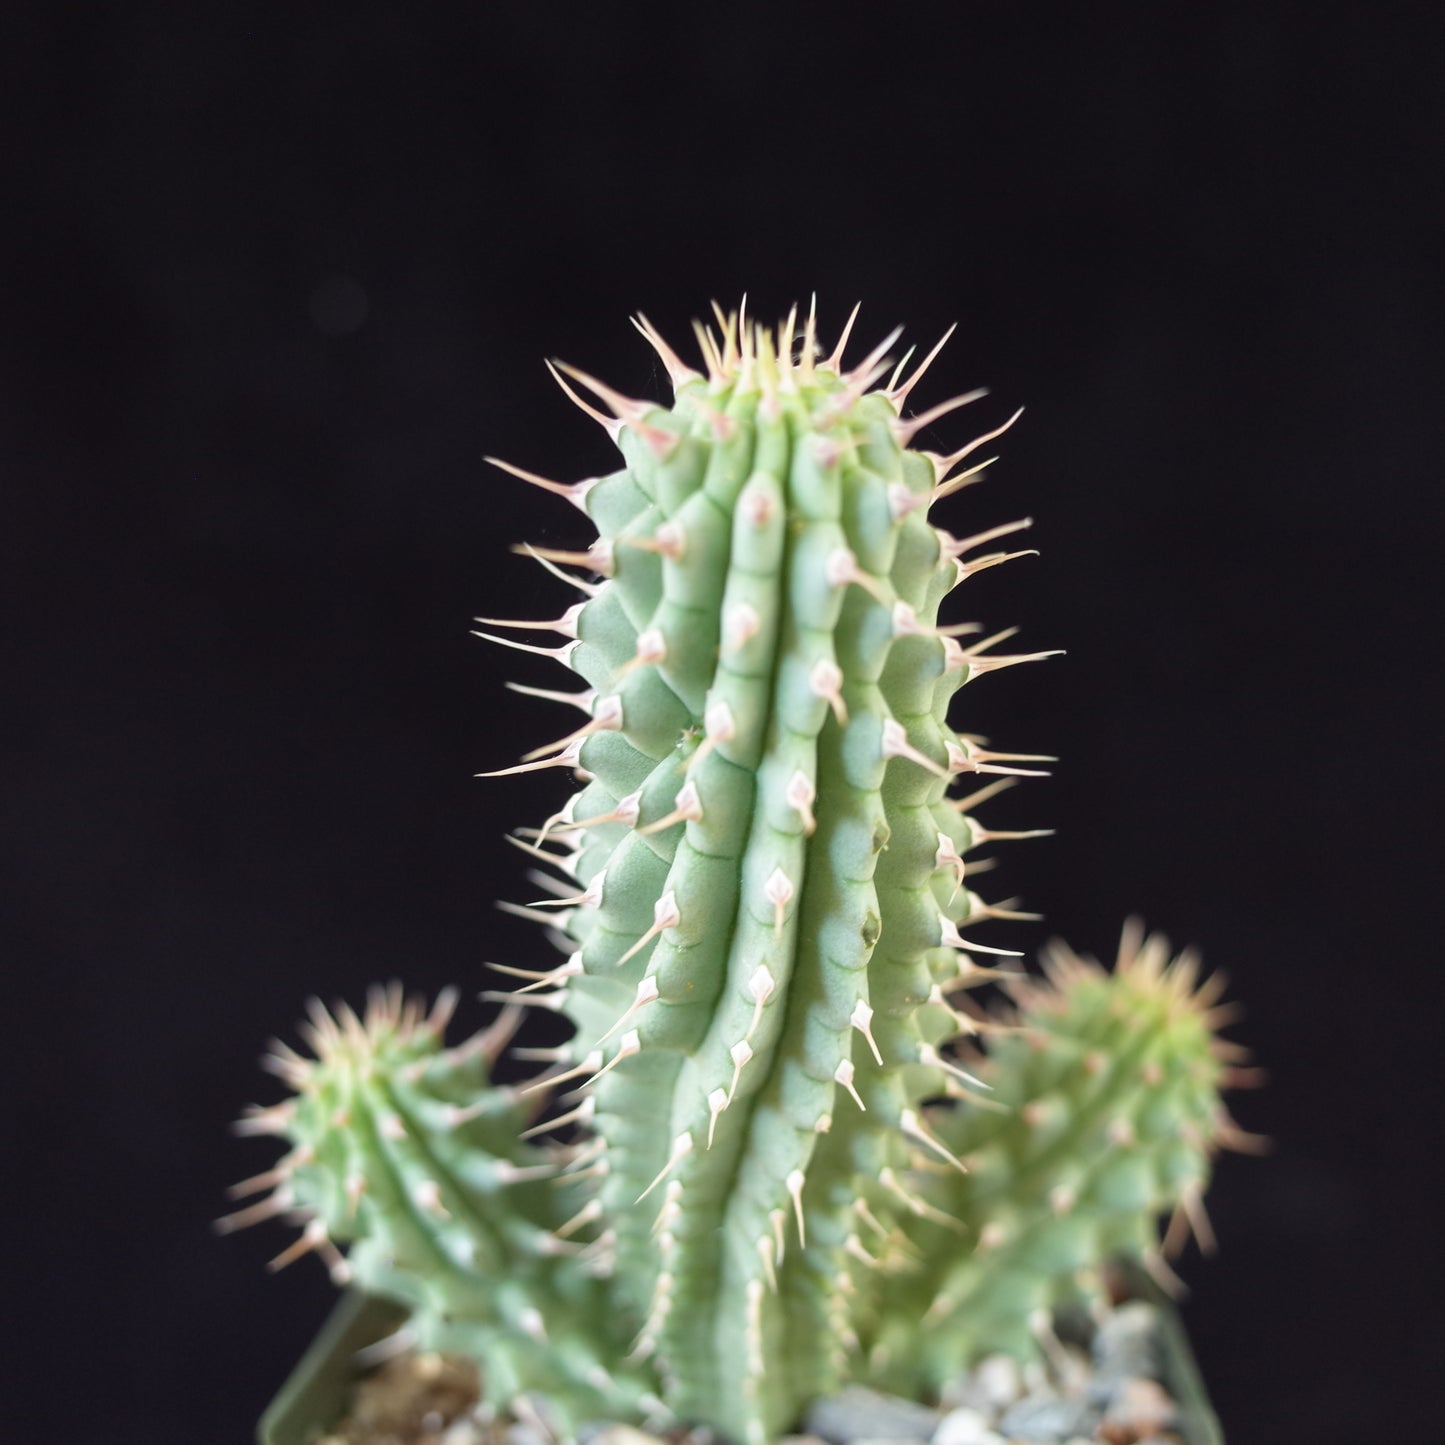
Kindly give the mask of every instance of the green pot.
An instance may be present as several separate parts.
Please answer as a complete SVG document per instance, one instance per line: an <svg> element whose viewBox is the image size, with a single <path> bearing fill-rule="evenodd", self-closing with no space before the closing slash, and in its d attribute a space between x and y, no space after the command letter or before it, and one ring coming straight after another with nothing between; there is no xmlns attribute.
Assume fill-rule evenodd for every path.
<svg viewBox="0 0 1445 1445"><path fill-rule="evenodd" d="M406 1312L393 1303L350 1290L339 1302L260 1420L257 1431L258 1445L310 1445L344 1418L350 1392L358 1376L357 1354L396 1331L406 1320Z"/></svg>
<svg viewBox="0 0 1445 1445"><path fill-rule="evenodd" d="M350 1390L358 1376L357 1354L391 1334L403 1324L406 1313L389 1302L352 1291L345 1294L260 1421L258 1429L258 1445L311 1445L343 1418ZM1181 1320L1171 1301L1142 1271L1127 1269L1129 1296L1151 1300L1163 1311L1165 1356L1163 1384L1180 1407L1184 1439L1191 1445L1225 1445L1221 1426L1211 1407Z"/></svg>

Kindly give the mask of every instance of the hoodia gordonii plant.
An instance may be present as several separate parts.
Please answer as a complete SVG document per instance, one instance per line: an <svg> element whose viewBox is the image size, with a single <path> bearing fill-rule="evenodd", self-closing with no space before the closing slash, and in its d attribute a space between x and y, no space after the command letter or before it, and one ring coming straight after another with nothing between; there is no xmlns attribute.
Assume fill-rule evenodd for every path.
<svg viewBox="0 0 1445 1445"><path fill-rule="evenodd" d="M824 360L812 317L770 331L718 313L719 330L697 327L705 371L694 371L640 318L676 392L671 407L628 398L569 366L556 379L619 447L620 469L570 486L500 464L581 508L600 534L584 551L525 550L583 594L555 623L483 620L488 627L548 627L566 640L542 651L582 676L580 691L537 693L581 709L581 725L504 772L562 768L583 786L522 845L558 875L526 912L545 921L567 956L553 967L497 966L523 980L489 1030L451 1048L442 1039L456 995L428 1009L393 990L375 993L364 1016L313 1006L308 1058L279 1044L269 1061L295 1097L251 1111L239 1127L288 1141L282 1162L238 1190L269 1193L228 1222L287 1215L304 1229L276 1263L316 1250L339 1279L405 1303L417 1347L470 1354L498 1407L525 1397L563 1432L588 1419L670 1418L707 1424L748 1445L793 1428L807 1402L856 1378L925 1397L978 1352L1029 1352L1059 1302L1098 1294L1100 1265L1122 1252L1161 1268L1158 1219L1208 1238L1200 1199L1214 1149L1240 1138L1218 1101L1236 1049L1215 1038L1217 988L1131 927L1112 973L1056 950L1041 981L997 962L975 931L990 919L1028 917L973 893L974 849L1018 834L983 828L974 810L1044 760L995 750L950 708L966 683L1045 653L1002 654L970 624L941 624L939 606L963 582L1022 553L992 548L1024 522L954 536L929 520L933 507L979 478L973 454L1010 423L943 455L910 447L920 431L981 392L905 417L907 399L938 347L909 375L886 359L897 333L845 368L845 336ZM493 1086L488 1074L525 1006L563 1013L575 1029L568 1045L515 1051L546 1066L529 1084ZM1013 998L983 1010L968 993L994 983Z"/></svg>

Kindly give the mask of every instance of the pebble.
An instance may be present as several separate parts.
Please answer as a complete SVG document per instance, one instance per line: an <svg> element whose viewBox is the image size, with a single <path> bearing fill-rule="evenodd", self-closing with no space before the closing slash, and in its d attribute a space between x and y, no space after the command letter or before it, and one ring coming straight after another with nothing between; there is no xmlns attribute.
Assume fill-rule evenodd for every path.
<svg viewBox="0 0 1445 1445"><path fill-rule="evenodd" d="M1164 1343L1161 1315L1156 1306L1145 1301L1131 1301L1121 1305L1107 1315L1100 1324L1092 1344L1093 1378L1089 1386L1091 1397L1100 1403L1107 1403L1126 1378L1142 1378L1160 1381L1164 1372Z"/></svg>
<svg viewBox="0 0 1445 1445"><path fill-rule="evenodd" d="M964 1406L952 1410L945 1416L932 1437L931 1445L1006 1445L1002 1436L992 1429L990 1418L978 1410Z"/></svg>
<svg viewBox="0 0 1445 1445"><path fill-rule="evenodd" d="M945 1406L966 1406L989 1416L996 1415L1021 1398L1024 1392L1024 1384L1019 1363L1011 1356L996 1354L984 1358L974 1367L955 1376L940 1393Z"/></svg>
<svg viewBox="0 0 1445 1445"><path fill-rule="evenodd" d="M587 1445L663 1445L656 1437L633 1427L623 1424L610 1424L598 1429L589 1430L585 1427L578 1432L579 1440L585 1441Z"/></svg>
<svg viewBox="0 0 1445 1445"><path fill-rule="evenodd" d="M1025 1442L1054 1445L1073 1436L1091 1436L1102 1417L1101 1409L1085 1396L1071 1396L1035 1394L1018 1401L1005 1412L997 1427L1004 1435Z"/></svg>
<svg viewBox="0 0 1445 1445"><path fill-rule="evenodd" d="M1177 1404L1157 1380L1141 1377L1130 1377L1122 1381L1105 1412L1100 1434L1107 1439L1113 1436L1129 1442L1175 1430L1180 1422Z"/></svg>
<svg viewBox="0 0 1445 1445"><path fill-rule="evenodd" d="M862 1445L866 1442L886 1441L901 1442L927 1442L933 1436L941 1417L937 1411L908 1400L883 1394L862 1386L849 1386L835 1395L816 1402L809 1410L804 1422L807 1433L820 1436L832 1445Z"/></svg>

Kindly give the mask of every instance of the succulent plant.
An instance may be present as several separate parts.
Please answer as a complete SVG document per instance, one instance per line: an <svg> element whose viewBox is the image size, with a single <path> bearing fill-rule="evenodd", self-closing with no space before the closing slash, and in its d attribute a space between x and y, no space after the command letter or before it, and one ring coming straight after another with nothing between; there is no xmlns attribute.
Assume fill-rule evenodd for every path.
<svg viewBox="0 0 1445 1445"><path fill-rule="evenodd" d="M524 1395L565 1433L586 1418L676 1417L756 1445L794 1426L808 1401L857 1378L925 1396L977 1352L1032 1350L1054 1304L1096 1290L1099 1265L1119 1251L1160 1264L1156 1224L1166 1212L1208 1237L1200 1198L1214 1151L1234 1129L1218 1101L1234 1048L1214 1037L1216 987L1131 925L1113 973L1056 950L1041 981L985 958L1015 955L976 939L986 921L1030 916L975 895L973 850L1020 834L982 828L974 810L1048 759L997 750L949 713L955 693L988 673L1050 654L995 651L1008 636L939 621L940 603L972 576L1023 554L994 547L1026 521L955 536L932 524L931 508L979 478L975 452L1014 419L946 455L911 448L919 433L981 392L904 417L906 402L943 341L907 377L887 359L896 331L850 368L842 360L852 322L824 360L812 314L771 331L718 311L718 330L697 326L704 371L689 368L643 317L637 319L676 391L672 406L633 399L560 362L556 380L617 444L621 468L571 485L498 464L581 508L599 533L585 550L523 549L582 594L555 622L480 620L485 627L550 629L564 640L540 651L581 674L577 692L531 691L581 709L581 724L501 773L563 768L583 783L563 809L523 836L550 896L526 907L563 947L564 961L503 969L523 980L490 1030L450 1049L442 1039L454 995L427 1009L393 991L375 994L365 1016L313 1008L308 1059L279 1044L270 1061L295 1097L251 1112L240 1128L287 1139L283 1162L242 1189L272 1192L229 1222L287 1214L305 1227L278 1263L315 1249L339 1278L405 1303L418 1345L472 1354L497 1405ZM488 1073L524 1006L563 1013L575 1029L569 1044L520 1052L546 1066L528 1085L494 1086ZM995 984L1012 997L1010 1010L979 1008L968 993Z"/></svg>

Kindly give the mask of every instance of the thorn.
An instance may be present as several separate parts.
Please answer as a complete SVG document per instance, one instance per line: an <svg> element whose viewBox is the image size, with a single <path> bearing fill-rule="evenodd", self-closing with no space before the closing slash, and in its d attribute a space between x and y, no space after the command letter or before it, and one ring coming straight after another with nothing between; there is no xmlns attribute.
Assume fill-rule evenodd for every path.
<svg viewBox="0 0 1445 1445"><path fill-rule="evenodd" d="M701 374L686 365L644 315L640 311L631 322L653 348L667 373L675 394L681 386L693 381L702 379Z"/></svg>
<svg viewBox="0 0 1445 1445"><path fill-rule="evenodd" d="M768 1220L773 1233L774 1261L780 1268L784 1262L786 1250L785 1239L785 1228L787 1213L781 1206L768 1211Z"/></svg>
<svg viewBox="0 0 1445 1445"><path fill-rule="evenodd" d="M538 900L525 905L529 909L551 908L601 907L606 874L603 868L595 876L582 893L574 895ZM543 875L532 873L528 875L535 881L543 881L552 886L557 880L545 879Z"/></svg>
<svg viewBox="0 0 1445 1445"><path fill-rule="evenodd" d="M588 1095L576 1107L560 1116L533 1126L517 1135L518 1139L525 1140L574 1123L584 1122L591 1119L596 1110L596 1099L594 1095Z"/></svg>
<svg viewBox="0 0 1445 1445"><path fill-rule="evenodd" d="M880 1263L879 1259L869 1254L862 1244L858 1236L855 1232L849 1234L844 1245L844 1252L869 1269L877 1269Z"/></svg>
<svg viewBox="0 0 1445 1445"><path fill-rule="evenodd" d="M854 1199L853 1207L854 1211L863 1222L878 1235L886 1246L892 1232L873 1213L864 1197L859 1196Z"/></svg>
<svg viewBox="0 0 1445 1445"><path fill-rule="evenodd" d="M715 387L721 384L727 377L729 372L719 351L716 340L710 330L699 321L693 320L692 328L707 369L709 382Z"/></svg>
<svg viewBox="0 0 1445 1445"><path fill-rule="evenodd" d="M798 1231L800 1247L806 1248L806 1233L804 1215L802 1204L802 1192L805 1180L801 1170L795 1169L786 1176L785 1186L792 1200L795 1218ZM780 1263L782 1256L782 1247L780 1241L778 1254Z"/></svg>
<svg viewBox="0 0 1445 1445"><path fill-rule="evenodd" d="M731 1092L718 1088L708 1093L707 1100L710 1116L706 1147L709 1151L712 1147L717 1119L731 1101ZM739 1069L735 1069L734 1078L734 1087Z"/></svg>
<svg viewBox="0 0 1445 1445"><path fill-rule="evenodd" d="M565 1240L580 1229L600 1218L604 1212L603 1201L598 1197L593 1197L569 1219L552 1232L554 1237Z"/></svg>
<svg viewBox="0 0 1445 1445"><path fill-rule="evenodd" d="M854 324L861 307L861 300L853 308L844 327L834 351L823 365L825 369L841 374L841 368L842 358Z"/></svg>
<svg viewBox="0 0 1445 1445"><path fill-rule="evenodd" d="M936 776L948 780L952 772L912 746L903 725L893 718L889 717L884 719L882 730L882 755L885 760L897 757L906 758Z"/></svg>
<svg viewBox="0 0 1445 1445"><path fill-rule="evenodd" d="M666 929L676 927L681 920L674 890L668 889L654 905L654 922L624 953L617 961L616 966L620 968Z"/></svg>
<svg viewBox="0 0 1445 1445"><path fill-rule="evenodd" d="M729 371L737 367L740 359L740 342L742 351L746 352L749 345L746 322L746 294L744 294L739 312L725 316L716 302L712 302L712 308L718 323L723 342L721 353L725 369Z"/></svg>
<svg viewBox="0 0 1445 1445"><path fill-rule="evenodd" d="M751 975L746 986L747 995L754 1003L753 1017L745 1034L743 1042L749 1041L760 1020L764 1007L776 988L776 981L766 965L762 963Z"/></svg>
<svg viewBox="0 0 1445 1445"><path fill-rule="evenodd" d="M411 1190L412 1201L423 1211L443 1220L452 1217L442 1204L439 1184L433 1179L424 1179L417 1182Z"/></svg>
<svg viewBox="0 0 1445 1445"><path fill-rule="evenodd" d="M348 1218L355 1219L360 1200L367 1188L367 1180L359 1173L350 1173L346 1179L343 1186L348 1206Z"/></svg>
<svg viewBox="0 0 1445 1445"><path fill-rule="evenodd" d="M489 625L521 629L554 631L573 640L577 639L577 621L586 602L579 602L571 606L557 619L534 621L484 617L474 617L473 621Z"/></svg>
<svg viewBox="0 0 1445 1445"><path fill-rule="evenodd" d="M903 328L898 325L874 347L863 360L848 372L840 375L845 384L845 393L851 392L858 387L855 397L861 394L873 380L878 379L872 375L887 352L897 341L901 335Z"/></svg>
<svg viewBox="0 0 1445 1445"><path fill-rule="evenodd" d="M956 330L958 323L953 323L947 330L906 382L901 386L889 387L889 398L900 412L908 396Z"/></svg>
<svg viewBox="0 0 1445 1445"><path fill-rule="evenodd" d="M512 1057L520 1061L549 1063L562 1062L571 1056L571 1045L564 1044L550 1047L542 1047L520 1046L512 1051ZM599 1064L601 1059L599 1054Z"/></svg>
<svg viewBox="0 0 1445 1445"><path fill-rule="evenodd" d="M723 651L728 654L740 651L746 644L758 635L761 629L761 621L755 608L744 600L730 605L725 611L723 619Z"/></svg>
<svg viewBox="0 0 1445 1445"><path fill-rule="evenodd" d="M606 586L606 582L596 583L587 582L561 570L543 550L539 550L531 544L523 543L512 548L513 554L524 555L536 561L552 576L590 597L596 597ZM600 542L594 544L594 548L606 549L609 569L611 564L610 544Z"/></svg>
<svg viewBox="0 0 1445 1445"><path fill-rule="evenodd" d="M632 659L626 662L613 674L612 681L614 682L638 666L655 665L665 661L667 653L666 640L660 628L648 627L637 635L636 651Z"/></svg>
<svg viewBox="0 0 1445 1445"><path fill-rule="evenodd" d="M1024 956L1021 951L1003 949L977 944L963 939L959 934L955 924L940 912L938 916L941 935L941 945L972 952L982 952L998 956L1018 958Z"/></svg>
<svg viewBox="0 0 1445 1445"><path fill-rule="evenodd" d="M689 778L674 798L675 806L671 812L637 831L644 836L662 832L682 821L701 821L703 813L699 792L694 782Z"/></svg>
<svg viewBox="0 0 1445 1445"><path fill-rule="evenodd" d="M561 738L523 754L523 761L531 761L557 749L563 750L582 743L588 738L603 731L622 731L624 724L621 698L613 694L602 699L597 703L596 712L588 722Z"/></svg>
<svg viewBox="0 0 1445 1445"><path fill-rule="evenodd" d="M810 836L816 831L817 822L811 806L816 799L816 789L811 779L800 770L795 770L785 789L784 799L791 808L798 813L802 821L804 836Z"/></svg>
<svg viewBox="0 0 1445 1445"><path fill-rule="evenodd" d="M945 482L936 485L929 494L929 507L940 501L982 480L982 474L999 460L999 456L992 456L959 473ZM938 459L934 453L927 453L937 467L941 465L943 459ZM972 570L980 570L977 566Z"/></svg>
<svg viewBox="0 0 1445 1445"><path fill-rule="evenodd" d="M898 1179L891 1167L885 1166L879 1173L879 1182L892 1193L916 1216L930 1219L959 1233L967 1233L966 1228L958 1219L933 1205L923 1198L910 1192Z"/></svg>
<svg viewBox="0 0 1445 1445"><path fill-rule="evenodd" d="M1002 777L991 783L962 798L948 800L948 805L961 814L967 814L976 807L1005 791L1018 785L1015 777Z"/></svg>
<svg viewBox="0 0 1445 1445"><path fill-rule="evenodd" d="M481 992L478 997L485 1001L503 1002L519 1008L541 1008L555 1012L561 1012L567 1003L568 989L559 989L550 994L536 993L519 1000L516 991L486 990Z"/></svg>
<svg viewBox="0 0 1445 1445"><path fill-rule="evenodd" d="M893 482L888 485L886 492L890 514L894 522L901 522L914 511L921 508L927 509L935 499L933 491L915 492L901 482Z"/></svg>
<svg viewBox="0 0 1445 1445"><path fill-rule="evenodd" d="M640 815L641 801L641 788L620 798L610 811L581 820L568 819L559 814L553 815L537 833L538 842L550 833L570 833L609 823L619 823L634 828Z"/></svg>
<svg viewBox="0 0 1445 1445"><path fill-rule="evenodd" d="M1012 427L1023 413L1024 408L1019 408L1007 421L993 431L983 434L957 451L941 459L939 466L937 488L941 488L948 479L947 475L957 463L969 455L980 446L1002 435Z"/></svg>
<svg viewBox="0 0 1445 1445"><path fill-rule="evenodd" d="M270 1190L284 1183L296 1169L312 1161L316 1154L310 1144L301 1146L286 1156L274 1167L264 1172L252 1176L228 1187L225 1192L228 1198L236 1201L265 1190Z"/></svg>
<svg viewBox="0 0 1445 1445"><path fill-rule="evenodd" d="M816 1118L813 1128L813 1132L820 1135L831 1132L833 1120L831 1113L823 1112Z"/></svg>
<svg viewBox="0 0 1445 1445"><path fill-rule="evenodd" d="M972 651L964 651L962 655L969 670L971 681L975 676L1058 655L1065 655L1065 649L1053 649L1024 654L998 655L981 656Z"/></svg>
<svg viewBox="0 0 1445 1445"><path fill-rule="evenodd" d="M842 695L843 674L837 664L829 659L820 659L810 671L809 684L813 693L828 703L839 727L846 726L849 717Z"/></svg>
<svg viewBox="0 0 1445 1445"><path fill-rule="evenodd" d="M750 1045L745 1038L730 1048L730 1057L733 1063L733 1075L726 1099L729 1105L732 1101L739 1081L741 1070L754 1056Z"/></svg>
<svg viewBox="0 0 1445 1445"><path fill-rule="evenodd" d="M1188 1290L1183 1280L1176 1274L1156 1249L1143 1250L1140 1256L1141 1262L1153 1281L1172 1299L1178 1300L1187 1296Z"/></svg>
<svg viewBox="0 0 1445 1445"><path fill-rule="evenodd" d="M637 1030L630 1030L622 1036L617 1050L609 1061L595 1072L582 1087L589 1087L627 1058L635 1056L640 1052L640 1036Z"/></svg>
<svg viewBox="0 0 1445 1445"><path fill-rule="evenodd" d="M890 394L895 390L904 371L916 352L916 346L910 345L904 352L886 386L882 388L885 394Z"/></svg>
<svg viewBox="0 0 1445 1445"><path fill-rule="evenodd" d="M691 1134L685 1130L674 1138L667 1163L634 1203L640 1203L661 1183L677 1164L691 1152L693 1145Z"/></svg>
<svg viewBox="0 0 1445 1445"><path fill-rule="evenodd" d="M505 1005L493 1021L486 1029L479 1031L454 1051L455 1057L464 1058L479 1054L485 1059L493 1067L521 1025L524 1017L523 1008L508 999L504 1000Z"/></svg>
<svg viewBox="0 0 1445 1445"><path fill-rule="evenodd" d="M662 555L675 562L682 560L686 554L686 535L680 523L674 518L660 524L650 536L624 536L618 539L617 545L623 545Z"/></svg>
<svg viewBox="0 0 1445 1445"><path fill-rule="evenodd" d="M263 1200L215 1220L212 1226L217 1233L227 1234L246 1228L263 1221L286 1213L296 1206L294 1195L288 1185L277 1189Z"/></svg>
<svg viewBox="0 0 1445 1445"><path fill-rule="evenodd" d="M556 366L589 389L613 411L619 423L626 425L660 458L665 457L676 443L678 435L663 428L647 424L644 419L649 412L663 409L653 404L626 396L579 369L558 360ZM608 421L594 412L593 416L611 431Z"/></svg>
<svg viewBox="0 0 1445 1445"><path fill-rule="evenodd" d="M1273 1150L1273 1140L1268 1136L1243 1130L1226 1117L1216 1122L1211 1141L1228 1151L1258 1156L1267 1154Z"/></svg>
<svg viewBox="0 0 1445 1445"><path fill-rule="evenodd" d="M659 999L660 995L659 987L655 976L649 975L638 983L634 1000L597 1042L603 1043L638 1010Z"/></svg>
<svg viewBox="0 0 1445 1445"><path fill-rule="evenodd" d="M858 585L883 607L890 605L881 581L859 567L854 553L848 547L837 547L830 552L824 563L824 578L829 585L836 588L852 584Z"/></svg>
<svg viewBox="0 0 1445 1445"><path fill-rule="evenodd" d="M549 971L536 971L490 962L486 966L505 975L533 980L526 985L511 992L507 997L514 998L536 992L540 989L558 986L568 978L583 975L584 969L580 953L574 953L562 964Z"/></svg>
<svg viewBox="0 0 1445 1445"><path fill-rule="evenodd" d="M907 446L918 431L952 411L989 395L988 388L979 388L954 397L906 421L898 420L893 423L892 430L900 445ZM989 438L981 438L973 445L978 445Z"/></svg>
<svg viewBox="0 0 1445 1445"><path fill-rule="evenodd" d="M983 544L1028 528L1033 525L1033 519L1026 517L1010 523L1000 525L962 539L956 538L943 529L934 529L942 555L957 560L963 553Z"/></svg>
<svg viewBox="0 0 1445 1445"><path fill-rule="evenodd" d="M574 641L555 648L545 647L499 636L472 628L471 635L478 637L498 645L517 651L526 652L556 660L570 667L570 659L578 643Z"/></svg>
<svg viewBox="0 0 1445 1445"><path fill-rule="evenodd" d="M779 326L777 334L777 348L778 358L786 381L791 382L793 342L796 330L797 306L794 302L785 321Z"/></svg>
<svg viewBox="0 0 1445 1445"><path fill-rule="evenodd" d="M774 941L780 940L787 907L795 893L794 885L780 867L776 867L767 880L763 891L765 899L774 905Z"/></svg>
<svg viewBox="0 0 1445 1445"><path fill-rule="evenodd" d="M514 544L510 550L515 554L528 556L546 567L548 563L583 567L603 577L611 577L614 568L613 545L609 540L600 539L584 551L542 547L529 543ZM576 585L575 580L567 576L567 581Z"/></svg>
<svg viewBox="0 0 1445 1445"><path fill-rule="evenodd" d="M503 835L505 841L535 859L546 863L563 872L571 873L574 860L574 854L556 854L540 847L534 842L528 842L523 838L513 835Z"/></svg>
<svg viewBox="0 0 1445 1445"><path fill-rule="evenodd" d="M485 462L546 491L565 498L580 510L586 511L585 499L588 493L603 478L595 477L571 484L559 483L495 457L484 456Z"/></svg>
<svg viewBox="0 0 1445 1445"><path fill-rule="evenodd" d="M1000 831L971 827L970 832L971 839L970 848L998 841L1014 841L1045 837L1055 836L1055 829L1007 830Z"/></svg>
<svg viewBox="0 0 1445 1445"><path fill-rule="evenodd" d="M749 485L739 499L738 508L742 516L756 529L761 529L771 522L775 513L776 506L773 498L765 488Z"/></svg>
<svg viewBox="0 0 1445 1445"><path fill-rule="evenodd" d="M671 1226L682 1213L681 1198L683 1191L683 1183L676 1178L669 1180L664 1191L664 1202L651 1229L654 1239L669 1232ZM670 1251L676 1244L675 1238L671 1238L669 1244L665 1246L665 1252ZM660 1241L659 1247L664 1248Z"/></svg>
<svg viewBox="0 0 1445 1445"><path fill-rule="evenodd" d="M489 773L473 773L473 777L511 777L516 773L537 773L546 767L577 767L578 761L585 738L580 738L574 743L570 743L554 757L543 757L532 763L514 763L512 767L498 767Z"/></svg>
<svg viewBox="0 0 1445 1445"><path fill-rule="evenodd" d="M915 609L901 600L894 603L892 610L892 630L894 638L913 636L948 638L974 633L982 629L978 623L961 623L941 627L925 623Z"/></svg>
<svg viewBox="0 0 1445 1445"><path fill-rule="evenodd" d="M298 1239L290 1246L267 1263L267 1269L272 1273L278 1272L306 1254L320 1248L324 1243L329 1241L325 1222L319 1218L314 1218L306 1225Z"/></svg>
<svg viewBox="0 0 1445 1445"><path fill-rule="evenodd" d="M518 1088L518 1097L524 1097L534 1092L552 1088L560 1084L592 1073L602 1066L604 1056L600 1050L593 1050L581 1062L570 1068L560 1072L546 1072L524 1085ZM567 1057L565 1048L562 1057Z"/></svg>
<svg viewBox="0 0 1445 1445"><path fill-rule="evenodd" d="M969 911L964 921L969 924L993 920L1032 922L1042 921L1043 915L1034 912L1019 910L1012 906L1019 901L1017 898L1005 900L997 904L986 904L975 894L970 893L968 897L970 906Z"/></svg>
<svg viewBox="0 0 1445 1445"><path fill-rule="evenodd" d="M855 1067L850 1059L841 1060L834 1072L833 1079L847 1090L861 1111L867 1112L866 1105L859 1094L855 1086Z"/></svg>
<svg viewBox="0 0 1445 1445"><path fill-rule="evenodd" d="M767 1234L758 1236L755 1246L763 1267L769 1292L776 1295L778 1291L778 1282L773 1259L773 1242Z"/></svg>
<svg viewBox="0 0 1445 1445"><path fill-rule="evenodd" d="M816 325L816 291L810 295L810 303L805 325L802 350L800 360L800 369L805 382L812 383L814 379L814 368L818 347Z"/></svg>
<svg viewBox="0 0 1445 1445"><path fill-rule="evenodd" d="M883 1066L883 1059L871 1031L871 1022L875 1012L864 999L859 997L849 1018L850 1025L863 1035L878 1065Z"/></svg>
<svg viewBox="0 0 1445 1445"><path fill-rule="evenodd" d="M950 899L950 904L962 887L965 879L965 865L952 838L940 829L936 834L938 846L934 856L934 867L939 870L948 869L953 872L955 883L954 892Z"/></svg>
<svg viewBox="0 0 1445 1445"><path fill-rule="evenodd" d="M461 994L457 987L449 985L439 991L424 1026L439 1040L443 1037L459 1003Z"/></svg>
<svg viewBox="0 0 1445 1445"><path fill-rule="evenodd" d="M606 430L615 444L624 425L620 418L606 416L577 394L560 373L556 364L549 360L544 363L554 379L564 392L582 411Z"/></svg>
<svg viewBox="0 0 1445 1445"><path fill-rule="evenodd" d="M941 1055L933 1044L925 1043L919 1049L919 1061L924 1064L939 1068L951 1076L976 1088L992 1092L992 1086Z"/></svg>
<svg viewBox="0 0 1445 1445"><path fill-rule="evenodd" d="M964 773L983 774L989 773L1019 777L1049 776L1045 770L1026 769L999 765L1010 761L1058 761L1052 755L1032 755L986 751L967 739L947 743L950 773L955 775Z"/></svg>
<svg viewBox="0 0 1445 1445"><path fill-rule="evenodd" d="M965 1165L939 1140L925 1129L914 1109L904 1109L900 1115L900 1128L905 1135L916 1140L938 1155L964 1175L969 1172Z"/></svg>

